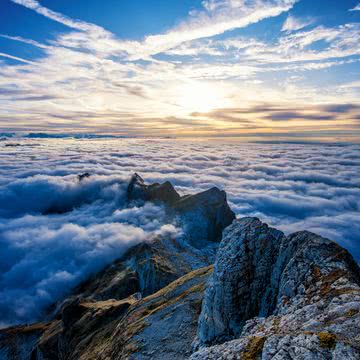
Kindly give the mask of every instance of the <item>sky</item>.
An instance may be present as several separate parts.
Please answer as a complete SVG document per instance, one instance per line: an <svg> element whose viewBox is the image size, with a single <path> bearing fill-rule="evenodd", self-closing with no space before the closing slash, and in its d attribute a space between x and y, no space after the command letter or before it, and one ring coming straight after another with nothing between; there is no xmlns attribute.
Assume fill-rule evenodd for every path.
<svg viewBox="0 0 360 360"><path fill-rule="evenodd" d="M75 1L53 0L0 0L0 132L88 133L109 134L133 137L153 136L224 137L287 139L345 142L360 142L359 64L360 46L360 0L184 0L180 1L170 0L79 0Z"/></svg>

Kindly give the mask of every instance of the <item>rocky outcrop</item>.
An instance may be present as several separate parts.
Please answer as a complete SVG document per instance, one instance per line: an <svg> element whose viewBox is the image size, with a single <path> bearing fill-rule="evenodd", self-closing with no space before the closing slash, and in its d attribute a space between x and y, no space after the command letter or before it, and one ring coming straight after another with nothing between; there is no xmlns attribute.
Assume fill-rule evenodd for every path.
<svg viewBox="0 0 360 360"><path fill-rule="evenodd" d="M127 314L117 326L111 337L112 341L111 350L108 354L109 359L151 359L165 360L171 359L179 360L188 358L192 353L191 344L197 331L197 321L201 308L201 304L206 283L212 270L211 266L196 270L185 275L158 292L140 301L132 306Z"/></svg>
<svg viewBox="0 0 360 360"><path fill-rule="evenodd" d="M144 296L149 295L159 290L178 278L195 269L209 265L213 262L215 255L215 248L210 247L201 251L193 247L186 243L182 243L173 238L158 238L148 243L142 243L130 249L119 259L78 286L74 292L75 296L94 300L121 299L126 298L131 295L138 292Z"/></svg>
<svg viewBox="0 0 360 360"><path fill-rule="evenodd" d="M0 331L0 360L29 360L31 356L31 353L35 347L36 347L41 336L48 328L51 325L49 324L38 323L40 324L33 324L29 326L23 326L13 327Z"/></svg>
<svg viewBox="0 0 360 360"><path fill-rule="evenodd" d="M298 232L287 237L279 231L268 227L256 218L246 218L236 221L226 230L218 252L213 274L207 287L199 321L197 345L202 348L193 355L191 359L230 359L240 354L241 359L255 358L270 359L324 359L328 358L353 359L360 358L360 270L348 252L333 242L310 232ZM224 344L207 347L219 343Z"/></svg>
<svg viewBox="0 0 360 360"><path fill-rule="evenodd" d="M127 193L127 197L128 201L138 200L149 201L159 201L163 202L167 204L172 204L180 199L180 195L176 191L171 183L167 181L162 184L155 183L150 185L146 185L143 179L136 172L132 177L128 186Z"/></svg>
<svg viewBox="0 0 360 360"><path fill-rule="evenodd" d="M174 209L178 215L179 223L184 230L191 244L197 247L203 247L208 241L217 242L221 240L223 230L232 223L235 218L235 215L228 205L225 191L222 191L215 187L206 191L193 195L184 196L180 200L173 204Z"/></svg>
<svg viewBox="0 0 360 360"><path fill-rule="evenodd" d="M22 349L24 356L19 359L57 360L140 359L185 359L191 355L191 345L197 329L197 323L206 282L212 270L212 265L191 272L171 283L156 293L142 299L134 295L119 301L112 300L102 301L78 300L64 304L60 318L44 326L37 324L31 333L32 337L28 344L23 342L25 336L30 339L28 330L20 327L12 329L17 339L21 340L21 346L8 347L6 356L0 356L1 360L13 360L18 359L11 351Z"/></svg>
<svg viewBox="0 0 360 360"><path fill-rule="evenodd" d="M169 222L173 222L183 229L183 233L180 237L164 238L159 237L149 242L140 244L130 249L119 259L81 284L75 289L73 297L84 298L95 300L122 299L138 292L143 296L149 295L159 290L178 278L195 269L213 264L217 245L215 240L220 240L223 229L232 222L235 216L227 204L225 192L214 188L199 194L181 197L170 183L146 185L144 181L138 174L134 174L128 186L127 193L128 201L156 201L164 203L167 210Z"/></svg>
<svg viewBox="0 0 360 360"><path fill-rule="evenodd" d="M128 201L140 200L145 201L159 201L167 204L168 215L170 219L174 219L183 230L187 241L193 246L198 248L202 248L207 245L207 242L220 242L222 235L222 231L235 220L235 215L228 205L225 191L222 191L215 187L203 192L193 195L185 195L181 197L176 191L170 182L166 182L162 184L155 183L147 186L144 181L139 175L135 173L130 182L127 191L127 195Z"/></svg>

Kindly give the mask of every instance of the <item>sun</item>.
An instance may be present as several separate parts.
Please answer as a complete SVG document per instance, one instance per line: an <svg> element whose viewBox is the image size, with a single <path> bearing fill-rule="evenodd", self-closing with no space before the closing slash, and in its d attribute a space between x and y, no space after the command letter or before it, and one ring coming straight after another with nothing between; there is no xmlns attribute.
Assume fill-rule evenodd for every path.
<svg viewBox="0 0 360 360"><path fill-rule="evenodd" d="M180 107L182 112L186 113L201 112L208 112L216 108L220 108L224 106L225 102L224 95L220 88L213 84L208 82L191 82L179 86L176 92L177 96L176 103Z"/></svg>

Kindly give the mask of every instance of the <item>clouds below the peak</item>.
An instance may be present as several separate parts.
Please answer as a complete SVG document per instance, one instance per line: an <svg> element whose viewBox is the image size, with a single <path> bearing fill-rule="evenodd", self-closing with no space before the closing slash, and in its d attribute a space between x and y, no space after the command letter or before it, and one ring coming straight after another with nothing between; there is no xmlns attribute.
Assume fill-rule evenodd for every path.
<svg viewBox="0 0 360 360"><path fill-rule="evenodd" d="M245 143L221 140L202 141L165 139L159 140L121 139L49 139L39 138L16 138L21 147L5 147L6 141L0 143L0 261L0 318L7 323L30 321L40 316L42 310L88 276L121 255L128 247L159 235L176 234L179 230L166 222L163 207L149 203L125 208L124 198L129 177L134 171L140 173L148 183L170 180L181 194L198 192L216 186L226 190L231 207L238 216L256 216L288 233L304 229L316 232L337 241L348 249L359 261L360 187L359 172L360 168L359 145L349 145L258 143ZM326 110L336 114L352 109L350 105L346 107L330 107ZM77 175L85 172L93 174L79 182Z"/></svg>
<svg viewBox="0 0 360 360"><path fill-rule="evenodd" d="M166 222L164 208L153 204L125 206L126 187L129 177L95 176L79 181L76 175L63 176L51 176L42 174L13 180L0 187L1 208L0 213L0 326L39 320L45 308L64 296L75 286L95 272L119 257L130 247L158 236L175 236L179 231L175 226Z"/></svg>

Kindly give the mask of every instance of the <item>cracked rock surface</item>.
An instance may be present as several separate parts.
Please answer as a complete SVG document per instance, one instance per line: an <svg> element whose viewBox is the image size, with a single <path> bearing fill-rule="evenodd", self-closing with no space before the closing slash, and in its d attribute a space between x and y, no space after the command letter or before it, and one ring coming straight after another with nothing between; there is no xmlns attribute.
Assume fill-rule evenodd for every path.
<svg viewBox="0 0 360 360"><path fill-rule="evenodd" d="M286 237L283 233L266 225L256 218L244 218L236 221L226 229L218 251L213 274L208 283L199 320L197 339L194 344L199 350L192 355L191 359L354 359L360 359L360 270L349 253L334 242L307 231L297 232Z"/></svg>

